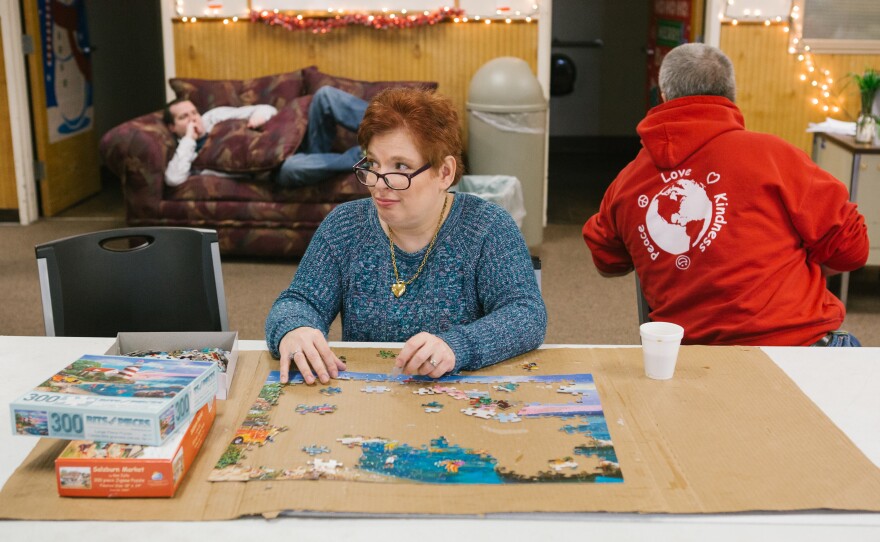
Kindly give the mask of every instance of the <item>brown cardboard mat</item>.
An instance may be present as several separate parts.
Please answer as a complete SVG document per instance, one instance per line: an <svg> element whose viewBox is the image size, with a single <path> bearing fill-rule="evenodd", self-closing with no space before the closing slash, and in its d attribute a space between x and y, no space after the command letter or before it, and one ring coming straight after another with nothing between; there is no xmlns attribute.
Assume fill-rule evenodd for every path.
<svg viewBox="0 0 880 542"><path fill-rule="evenodd" d="M0 491L0 518L68 520L219 520L259 514L271 517L281 512L396 514L472 514L546 512L712 513L750 511L835 510L880 511L880 472L762 351L754 348L682 346L675 378L665 383L644 378L640 349L547 349L533 352L482 371L478 374L522 375L521 363L533 361L540 365L536 374L593 373L624 479L621 484L566 484L450 485L332 481L285 481L211 482L207 479L260 390L269 371L278 368L267 352L241 352L230 400L218 403L218 414L212 432L175 497L168 499L81 499L57 497L53 463L66 442L43 439ZM339 349L336 353L345 355L353 372L387 372L391 361L377 357L377 349ZM337 411L327 422L351 425L351 417ZM351 416L406 416L398 412L360 412Z"/></svg>

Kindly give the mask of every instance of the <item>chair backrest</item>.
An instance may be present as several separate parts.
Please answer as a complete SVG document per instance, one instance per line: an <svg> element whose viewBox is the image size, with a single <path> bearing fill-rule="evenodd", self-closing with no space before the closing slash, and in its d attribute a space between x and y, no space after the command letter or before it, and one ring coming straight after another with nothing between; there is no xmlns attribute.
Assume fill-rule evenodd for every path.
<svg viewBox="0 0 880 542"><path fill-rule="evenodd" d="M640 325L651 321L649 314L651 310L643 294L638 275L634 273L635 278L636 294L639 324Z"/></svg>
<svg viewBox="0 0 880 542"><path fill-rule="evenodd" d="M74 236L39 245L35 247L40 283L46 336L79 336L112 337L119 332L176 331L228 331L228 319L217 235L213 230L171 227L144 227L102 231Z"/></svg>
<svg viewBox="0 0 880 542"><path fill-rule="evenodd" d="M537 283L540 291L541 291L541 271L542 263L539 257L535 256L531 256L532 263Z"/></svg>

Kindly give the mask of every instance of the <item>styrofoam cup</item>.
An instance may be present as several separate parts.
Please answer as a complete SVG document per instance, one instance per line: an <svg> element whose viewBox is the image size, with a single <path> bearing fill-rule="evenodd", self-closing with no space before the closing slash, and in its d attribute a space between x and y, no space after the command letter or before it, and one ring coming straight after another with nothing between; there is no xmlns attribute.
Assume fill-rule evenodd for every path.
<svg viewBox="0 0 880 542"><path fill-rule="evenodd" d="M646 376L651 379L662 380L672 379L674 373L679 349L684 332L683 328L677 324L666 322L648 322L640 326L640 332Z"/></svg>

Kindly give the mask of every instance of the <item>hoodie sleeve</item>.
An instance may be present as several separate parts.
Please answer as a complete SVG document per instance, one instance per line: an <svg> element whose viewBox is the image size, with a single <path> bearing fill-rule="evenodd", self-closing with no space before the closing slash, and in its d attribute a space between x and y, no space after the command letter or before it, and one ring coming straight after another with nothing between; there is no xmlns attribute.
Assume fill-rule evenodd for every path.
<svg viewBox="0 0 880 542"><path fill-rule="evenodd" d="M809 261L820 265L824 265L838 271L851 271L864 266L868 258L869 244L865 222L855 203L850 202L846 186L831 175L812 163L806 173L809 179L803 186L804 190L794 196L795 201L790 208L793 224L802 237Z"/></svg>
<svg viewBox="0 0 880 542"><path fill-rule="evenodd" d="M615 192L613 184L608 190L600 206L599 212L591 217L583 226L582 235L591 253L593 261L598 270L607 274L619 274L631 271L634 267L632 259L626 248L623 240L618 234L611 208L611 201Z"/></svg>

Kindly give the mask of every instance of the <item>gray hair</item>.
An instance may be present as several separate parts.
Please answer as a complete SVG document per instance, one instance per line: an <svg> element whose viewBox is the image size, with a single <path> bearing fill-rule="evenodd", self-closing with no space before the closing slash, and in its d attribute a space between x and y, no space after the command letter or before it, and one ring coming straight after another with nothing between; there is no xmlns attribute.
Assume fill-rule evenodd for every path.
<svg viewBox="0 0 880 542"><path fill-rule="evenodd" d="M732 62L720 49L701 43L687 43L675 47L664 57L659 74L659 86L667 101L685 96L704 95L721 96L735 102L736 86Z"/></svg>

